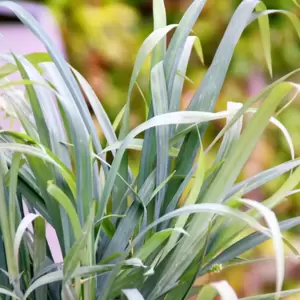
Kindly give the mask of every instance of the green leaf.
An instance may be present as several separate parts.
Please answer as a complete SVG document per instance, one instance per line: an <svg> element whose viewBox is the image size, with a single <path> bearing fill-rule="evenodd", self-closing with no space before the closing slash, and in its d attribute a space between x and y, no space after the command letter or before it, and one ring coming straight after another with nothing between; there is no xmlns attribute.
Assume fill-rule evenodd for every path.
<svg viewBox="0 0 300 300"><path fill-rule="evenodd" d="M25 130L33 139L38 140L38 136L34 123L32 110L30 106L29 107L28 102L25 98L25 95L12 88L6 88L5 90L5 94L8 99L7 99L12 107L12 108L20 122L22 126Z"/></svg>
<svg viewBox="0 0 300 300"><path fill-rule="evenodd" d="M4 244L2 234L0 236L0 270L8 270L7 267L6 256ZM8 278L5 274L6 273L0 272L0 278L2 285L2 287L10 287L10 284Z"/></svg>
<svg viewBox="0 0 300 300"><path fill-rule="evenodd" d="M126 216L121 220L117 229L112 239L105 250L102 257L105 258L111 256L112 253L123 253L127 246L128 241L131 237L133 232L139 221L144 212L142 205L136 201L131 204L131 205L127 210L125 214ZM150 199L154 189L155 181L155 172L152 172L151 176L149 176L138 193L141 199ZM144 204L147 205L147 203Z"/></svg>
<svg viewBox="0 0 300 300"><path fill-rule="evenodd" d="M166 240L174 231L180 234L187 234L186 231L181 228L174 227L169 229L163 230L156 233L148 240L146 242L140 249L136 252L135 257L137 257L144 261L145 260L153 253L154 253L157 248L163 244Z"/></svg>
<svg viewBox="0 0 300 300"><path fill-rule="evenodd" d="M33 261L34 265L34 270L35 276L42 268L46 260L46 224L44 219L42 218L37 218L34 222L34 257ZM47 292L47 289L43 288L39 288L36 292L35 294L37 299L41 299Z"/></svg>
<svg viewBox="0 0 300 300"><path fill-rule="evenodd" d="M78 239L80 236L82 231L80 221L76 211L71 200L68 197L60 188L53 183L49 181L47 190L50 195L64 208L67 214L72 225L75 238Z"/></svg>
<svg viewBox="0 0 300 300"><path fill-rule="evenodd" d="M79 72L74 69L72 69L78 81L87 97L90 104L93 110L99 124L104 134L109 145L111 145L117 142L118 141L113 127L104 109L92 88L87 81Z"/></svg>
<svg viewBox="0 0 300 300"><path fill-rule="evenodd" d="M99 199L99 182L97 166L92 164L90 144L90 138L88 128L84 122L83 115L77 107L75 102L74 102L71 94L68 90L67 85L63 80L62 76L54 65L50 63L42 65L45 70L46 70L47 74L51 79L52 84L58 89L60 95L59 100L66 117L66 124L67 130L70 134L71 140L70 142L74 145L74 155L75 161L74 161L76 173L76 199L77 209L81 224L83 225L86 218L89 212L89 208L93 199ZM97 153L102 151L102 147L94 147ZM101 161L104 171L107 172L107 166ZM99 142L99 138L97 136L97 142Z"/></svg>
<svg viewBox="0 0 300 300"><path fill-rule="evenodd" d="M255 15L253 15L252 20L251 18L250 22L254 20L258 17L261 17L266 16L270 14L281 14L285 15L289 19L297 33L299 39L300 37L300 21L297 16L297 15L288 11L282 10L265 10Z"/></svg>
<svg viewBox="0 0 300 300"><path fill-rule="evenodd" d="M144 299L140 292L136 289L125 289L121 291L126 295L126 296L128 300L144 300Z"/></svg>
<svg viewBox="0 0 300 300"><path fill-rule="evenodd" d="M50 197L46 190L47 186L47 181L57 175L57 182L62 182L62 179L58 176L59 172L55 173L54 164L60 170L62 175L68 184L73 194L75 189L74 176L70 170L47 149L35 140L33 140L25 134L3 131L1 133L14 138L19 143L7 143L1 144L2 148L1 151L10 150L14 152L20 152L25 154L31 169L35 177L36 184L38 185L38 189L44 200L44 204L47 208L48 214L43 213L43 216L48 215L47 222L48 220L55 229L61 243L63 239L62 220L64 219L60 213L58 204ZM35 147L26 145L22 143L35 145ZM28 201L37 200L37 196L32 199ZM43 160L41 160L32 156L37 156ZM46 161L52 163L47 165ZM65 233L67 233L67 228L65 228ZM44 208L41 213L45 211ZM64 248L62 250L64 254ZM64 246L64 243L61 244Z"/></svg>
<svg viewBox="0 0 300 300"><path fill-rule="evenodd" d="M221 281L217 282L214 282L209 285L214 288L218 292L222 299L223 300L238 300L238 298L232 287L229 285L227 281ZM197 298L197 300L206 299L211 299L211 300L215 299L215 294L213 291L205 289L207 288L205 286L198 295Z"/></svg>
<svg viewBox="0 0 300 300"><path fill-rule="evenodd" d="M138 76L143 65L148 55L152 52L155 47L166 35L166 34L178 25L174 24L173 25L169 25L165 27L154 30L147 38L143 43L138 52L133 69L129 85L127 100L123 119L122 128L122 133L121 138L123 138L125 134L127 134L129 130L128 122L129 118L129 113L130 107L129 107L131 95L133 89Z"/></svg>
<svg viewBox="0 0 300 300"><path fill-rule="evenodd" d="M263 49L268 69L271 77L272 77L272 68L271 47L271 41L270 28L268 15L264 15L259 18L258 19L261 37L262 41ZM262 2L260 2L256 7L256 11L259 12L267 10L266 5Z"/></svg>
<svg viewBox="0 0 300 300"><path fill-rule="evenodd" d="M143 65L148 55L155 49L160 52L165 47L164 43L164 39L168 32L176 27L178 25L173 24L154 30L147 38L143 43L141 47L138 52L133 69L129 85L127 98L126 105L124 113L123 120L120 132L120 139L124 139L124 138L129 131L129 126L130 104L131 94L138 76ZM145 168L142 168L144 177L143 179L140 172L139 177L138 187L140 188L144 181L148 176L152 170L148 170L144 165L145 165L144 160L149 160L144 156L147 156L150 150L149 156L150 154L153 158L152 146L151 148L152 142L148 145L148 139L147 135L151 133L151 141L152 139L153 131L150 132L146 132L145 141L146 139L146 153L143 149L142 156L142 160L141 164ZM158 18L160 23L156 26L161 26L162 15L163 13L161 7L162 3L160 3L159 14ZM124 165L126 162L127 157L125 156L120 166L123 166L123 170L125 171ZM160 42L161 48L155 48ZM161 58L162 57L155 57L156 53L154 56L154 60ZM158 55L163 55L163 52ZM148 161L148 168L150 164ZM158 5L154 7L158 8ZM147 146L150 145L150 148Z"/></svg>
<svg viewBox="0 0 300 300"><path fill-rule="evenodd" d="M60 269L59 271L52 272L45 275L39 278L34 282L32 283L28 289L27 289L25 294L24 295L24 300L28 299L28 298L32 292L44 285L64 280L63 279L63 273Z"/></svg>
<svg viewBox="0 0 300 300"><path fill-rule="evenodd" d="M145 117L148 118L149 112L149 106L146 98L141 88L137 82L135 83L138 90L144 102L145 108ZM122 113L122 117L123 115L125 110L126 104L121 111Z"/></svg>
<svg viewBox="0 0 300 300"><path fill-rule="evenodd" d="M271 209L275 207L284 200L284 198L288 195L290 191L294 189L299 182L299 178L300 168L298 167L295 172L291 174L291 175L283 185L269 198L263 201L262 204L266 206ZM222 233L211 248L211 254L215 252L220 247L224 248L224 244L225 244L235 236L242 232L246 227L240 224L239 225L222 230ZM249 213L256 218L258 218L261 216L255 211L250 209Z"/></svg>
<svg viewBox="0 0 300 300"><path fill-rule="evenodd" d="M15 261L16 259L16 263L18 263L19 253L20 245L25 233L30 225L31 225L33 221L39 218L43 219L42 217L36 214L30 213L23 218L18 227L14 238L14 248L13 246L14 252L13 250Z"/></svg>
<svg viewBox="0 0 300 300"><path fill-rule="evenodd" d="M187 39L191 31L193 26L200 14L207 0L197 0L192 2L192 3L185 13L180 22L172 38L168 47L164 62L165 75L167 80L168 94L171 95L173 89L174 81L175 76L178 68L179 60L184 50L182 46L185 45Z"/></svg>
<svg viewBox="0 0 300 300"><path fill-rule="evenodd" d="M48 87L47 85L41 82L36 81L29 79L22 79L24 80L11 81L5 82L7 83L2 83L0 84L0 88L4 89L9 87L22 86L29 86L38 85L49 88Z"/></svg>
<svg viewBox="0 0 300 300"><path fill-rule="evenodd" d="M282 202L287 195L299 184L299 180L300 168L299 166L290 176L284 183L272 196L265 200L263 202L264 205L272 209L273 208Z"/></svg>
<svg viewBox="0 0 300 300"><path fill-rule="evenodd" d="M199 38L195 36L189 36L186 41L178 64L178 68L174 80L173 88L170 95L170 99L169 110L170 112L179 110L181 97L183 89L185 79L187 80L186 74L187 68L191 53L193 45L194 45L197 51L200 56L202 63L203 61L203 57L201 45Z"/></svg>
<svg viewBox="0 0 300 300"><path fill-rule="evenodd" d="M50 148L50 140L49 131L46 123L44 114L41 107L40 103L35 90L32 85L26 85L26 89L31 106L34 116L36 125L40 140L42 144L49 148ZM13 55L14 59L22 77L25 80L30 80L30 79L22 62L17 57Z"/></svg>
<svg viewBox="0 0 300 300"><path fill-rule="evenodd" d="M75 243L72 247L66 256L64 260L64 267L63 271L64 275L64 283L67 283L70 279L74 273L80 262L80 261L84 259L84 255L86 255L84 250L87 244L89 237L92 233L93 225L95 214L95 201L92 207L91 207L89 216L87 221L79 237L78 236Z"/></svg>
<svg viewBox="0 0 300 300"><path fill-rule="evenodd" d="M203 148L201 147L198 160L197 163L197 168L195 173L195 177L192 188L191 189L187 198L184 203L184 206L192 205L196 203L199 192L200 193L204 178L205 172L205 157L203 152ZM167 244L164 248L164 253L161 259L162 259L171 251L178 241L180 234L177 233L179 232L173 232ZM184 215L179 217L176 221L174 226L177 228L184 228L187 222L189 216L188 215Z"/></svg>
<svg viewBox="0 0 300 300"><path fill-rule="evenodd" d="M167 26L166 13L165 7L164 0L153 0L153 12L154 26L154 30L155 30L166 27ZM152 64L153 66L159 62L159 61L163 60L166 52L166 37L163 37L161 41L158 43L154 49L152 57Z"/></svg>
<svg viewBox="0 0 300 300"><path fill-rule="evenodd" d="M284 237L282 237L282 239L284 243L295 256L296 257L300 257L300 254L296 247L287 239Z"/></svg>
<svg viewBox="0 0 300 300"><path fill-rule="evenodd" d="M51 58L48 53L40 52L41 53L37 52L34 53L30 53L24 56L30 63L37 67L39 63L49 61L47 62L51 61ZM0 67L0 78L6 77L11 74L17 72L18 69L17 68L14 64L10 63L8 63Z"/></svg>
<svg viewBox="0 0 300 300"><path fill-rule="evenodd" d="M295 5L300 8L300 4L296 1L298 0L292 0Z"/></svg>
<svg viewBox="0 0 300 300"><path fill-rule="evenodd" d="M191 110L212 111L216 102L222 86L236 45L239 40L241 35L248 23L248 21L251 16L253 10L260 1L258 0L249 0L247 1L243 1L236 10L228 26L216 53L212 63L201 83L201 85L194 96L188 109Z"/></svg>
<svg viewBox="0 0 300 300"><path fill-rule="evenodd" d="M225 161L228 154L232 150L235 143L239 138L241 134L243 123L243 116L241 116L232 127L229 128L225 133L220 146L217 153L215 161L213 165L213 169L211 170L210 174L206 180L205 179L204 185L199 195L197 200L200 201L206 191L210 186L212 182L220 170L221 165ZM227 109L230 110L240 109L243 105L241 103L231 102L227 102ZM229 124L233 117L229 116L226 121L226 124Z"/></svg>
<svg viewBox="0 0 300 300"><path fill-rule="evenodd" d="M240 191L242 191L242 195L246 194L253 190L278 177L286 173L299 166L300 164L300 160L296 159L298 160L293 160L261 172L249 178L234 185L226 195L226 199L230 198L235 194Z"/></svg>
<svg viewBox="0 0 300 300"><path fill-rule="evenodd" d="M206 153L210 151L211 149L227 131L228 129L232 127L235 123L249 108L260 100L264 99L270 92L273 89L279 84L290 78L292 76L296 74L300 71L300 69L297 69L285 75L266 87L257 95L254 96L247 100L242 107L234 116L231 120L218 134L211 144L207 147L206 152ZM295 94L299 94L297 90Z"/></svg>
<svg viewBox="0 0 300 300"><path fill-rule="evenodd" d="M12 255L13 251L13 245L12 234L10 229L9 216L6 199L5 192L4 177L8 170L6 164L5 164L3 155L1 153L0 158L0 208L1 206L0 213L0 222L2 237L4 243L6 260L9 275L15 278L18 276L18 268L15 259Z"/></svg>
<svg viewBox="0 0 300 300"><path fill-rule="evenodd" d="M270 119L270 123L271 123L277 127L282 133L283 134L286 141L288 145L290 151L291 157L291 159L295 159L295 151L293 143L291 136L286 128L279 120L274 117L271 117ZM256 109L250 109L246 112L254 112L254 113L258 110Z"/></svg>
<svg viewBox="0 0 300 300"><path fill-rule="evenodd" d="M0 144L0 151L2 152L7 151L11 151L15 152L22 153L32 156L37 157L56 166L61 172L64 177L65 178L74 194L75 194L74 190L75 182L74 184L74 179L72 173L60 162L59 161L54 155L50 156L49 153L38 148L26 145L21 144L9 143L2 143L4 144Z"/></svg>
<svg viewBox="0 0 300 300"><path fill-rule="evenodd" d="M14 299L21 300L15 293L4 288L1 288L0 286L0 294L2 294L13 298Z"/></svg>
<svg viewBox="0 0 300 300"><path fill-rule="evenodd" d="M176 172L175 170L173 173L172 173L164 180L157 186L151 195L149 199L146 199L146 201L144 201L144 205L147 206L150 202L159 192L172 178Z"/></svg>
<svg viewBox="0 0 300 300"><path fill-rule="evenodd" d="M272 236L272 240L275 253L276 261L276 292L279 294L281 291L283 285L284 279L285 266L284 253L283 242L280 229L275 213L265 206L258 202L251 200L242 199L240 201L248 206L258 210L264 218L270 229ZM275 298L278 299L278 297Z"/></svg>
<svg viewBox="0 0 300 300"><path fill-rule="evenodd" d="M116 131L120 124L124 115L125 110L126 106L125 104L118 114L113 123L113 129Z"/></svg>
<svg viewBox="0 0 300 300"><path fill-rule="evenodd" d="M42 276L32 283L30 287L26 290L26 292L24 296L24 300L28 299L28 298L32 292L36 290L38 288L44 285L48 285L52 283L62 281L64 277L62 269L58 271L55 271ZM97 266L92 266L80 267L76 270L75 271L72 277L72 278L85 277L90 276L96 274L102 274L108 272L112 269L114 265L95 265Z"/></svg>
<svg viewBox="0 0 300 300"><path fill-rule="evenodd" d="M134 138L132 143L128 145L127 149L141 151L143 147L144 141L145 140L141 139L136 138L135 140ZM107 147L102 150L102 153L104 153L115 150L118 150L121 146L123 142L124 141L119 141ZM176 157L178 154L178 149L174 147L169 147L169 150L168 155L174 157Z"/></svg>
<svg viewBox="0 0 300 300"><path fill-rule="evenodd" d="M197 296L196 300L206 299L210 300L215 299L215 298L217 294L216 288L215 290L214 287L210 285L206 285L202 287Z"/></svg>
<svg viewBox="0 0 300 300"><path fill-rule="evenodd" d="M239 256L243 253L259 245L270 238L258 232L257 233L253 233L240 240L229 247L219 254L214 258L210 260L206 266L200 270L198 275L203 275L211 269L213 265L222 264L227 262ZM279 224L281 232L288 230L300 224L300 216L295 218L290 219L280 222Z"/></svg>
<svg viewBox="0 0 300 300"><path fill-rule="evenodd" d="M152 102L154 114L155 116L163 114L168 112L168 99L166 83L164 72L163 61L154 66L151 72L151 80ZM156 184L157 186L162 182L168 177L169 165L168 167L169 130L167 126L161 127L156 127L156 150L157 156L156 179ZM163 203L164 196L166 191L165 185L158 193L155 200L155 209L154 218L156 219L160 216Z"/></svg>
<svg viewBox="0 0 300 300"><path fill-rule="evenodd" d="M232 149L234 145L234 144L239 138L241 134L243 123L243 115L242 117L237 120L237 121L225 134L220 147L218 151L215 163L217 163L221 161L226 158ZM242 106L243 105L240 103L232 102L228 102L227 104L227 108L228 110L235 109L239 110ZM226 121L226 124L229 124L232 119L232 116L229 116Z"/></svg>
<svg viewBox="0 0 300 300"><path fill-rule="evenodd" d="M16 217L17 201L16 196L18 181L18 174L21 161L21 153L17 153L13 155L12 164L10 169L9 184L9 204L10 210L9 208L9 213L10 231L13 239L15 234L16 226Z"/></svg>

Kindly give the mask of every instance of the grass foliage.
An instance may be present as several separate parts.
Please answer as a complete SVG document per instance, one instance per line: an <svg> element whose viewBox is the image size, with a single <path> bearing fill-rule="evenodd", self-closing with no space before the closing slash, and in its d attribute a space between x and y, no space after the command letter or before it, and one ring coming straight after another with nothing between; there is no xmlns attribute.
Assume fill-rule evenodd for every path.
<svg viewBox="0 0 300 300"><path fill-rule="evenodd" d="M241 103L229 103L226 111L214 112L214 107L222 88L235 47L246 27L254 21L258 21L267 68L272 75L270 36L268 15L278 13L287 16L300 37L300 22L296 16L286 11L268 10L260 0L242 0L229 24L212 62L186 111L180 111L179 107L189 59L194 46L202 61L203 57L200 40L192 34L192 29L205 4L206 0L193 0L178 24L167 25L164 0L153 0L154 30L143 43L137 55L129 85L126 104L115 121L111 122L88 82L66 62L32 16L14 2L1 1L0 6L10 8L47 48L49 54L35 53L25 56L9 53L0 56L5 63L0 69L1 100L8 114L18 119L24 129L23 133L6 130L0 131L0 289L1 299L105 299L153 300L158 299L183 300L194 296L198 299L213 300L217 293L224 299L237 300L236 294L225 280L196 288L192 285L198 276L220 270L234 263L250 263L256 260L243 260L240 255L268 239L272 240L275 252L276 276L276 289L273 294L246 299L276 299L299 292L300 290L282 291L285 264L284 243L290 244L282 238L281 232L297 226L300 222L300 217L278 222L272 209L295 191L300 179L300 159L295 159L293 145L289 134L275 116L285 98L299 92L298 85L289 81L289 77L300 70L295 70L267 87L258 95ZM254 147L270 123L277 126L286 139L291 151L292 160L237 183L238 178ZM136 87L139 73L149 54L152 58L149 74L149 93L145 96L147 120L132 130L129 125L131 94ZM247 193L286 173L290 175L272 196L261 203L247 199ZM54 261L46 235L46 223L52 224L57 235L64 260L62 264ZM227 124L208 147L202 144L209 122L224 119ZM128 157L128 148L141 152L138 176L133 175ZM215 162L209 166L205 156L220 141ZM87 102L104 134L106 141L100 141ZM12 73L19 73L21 78L18 82L9 79ZM170 43L166 45L166 35L173 31ZM244 122L243 114L248 114L252 117ZM25 204L29 213L24 214ZM141 106L145 104L141 96Z"/></svg>

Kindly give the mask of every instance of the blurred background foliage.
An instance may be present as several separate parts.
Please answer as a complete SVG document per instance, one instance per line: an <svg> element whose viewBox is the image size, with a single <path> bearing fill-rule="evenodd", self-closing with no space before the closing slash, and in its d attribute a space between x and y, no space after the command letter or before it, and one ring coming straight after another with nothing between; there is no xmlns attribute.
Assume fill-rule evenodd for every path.
<svg viewBox="0 0 300 300"><path fill-rule="evenodd" d="M139 47L148 34L153 30L152 15L152 0L47 0L47 4L51 7L61 27L67 49L68 60L83 73L92 85L106 109L111 119L115 118L124 105L130 76L134 60ZM273 79L269 75L264 58L257 23L250 25L238 43L228 76L216 108L218 110L225 108L227 101L242 101L261 90L264 85L278 78L292 70L300 67L300 47L296 33L286 18L276 15L270 15L273 65ZM202 65L196 53L192 56L188 71L188 76L192 82L186 82L182 103L182 107L186 107L212 60L230 18L241 0L208 0L206 5L194 29L194 33L201 39L206 64ZM232 268L213 276L226 277L241 296L262 291L273 290L274 266L271 261L258 264ZM290 159L289 149L282 135L277 129L270 125L270 128L257 146L249 162L244 168L244 176L248 176ZM279 120L283 122L291 134L295 144L296 158L300 153L300 104L298 98L289 109L280 114ZM192 0L165 0L168 16L168 24L177 23ZM137 88L133 94L131 122L133 126L144 120L145 116L144 102ZM277 209L279 219L299 215L300 209L299 196L295 195ZM297 262L289 262L287 270L286 288L299 287L300 269ZM300 17L300 9L296 7L292 0L263 0L269 9L288 9ZM257 199L265 199L282 183L284 178L280 178L248 196ZM149 61L139 78L138 82L145 95L148 91ZM272 248L268 242L250 254L259 257L272 257ZM300 250L300 229L287 237ZM222 124L216 122L210 129L212 138L218 131ZM210 276L201 278L199 282L210 280ZM138 162L137 152L131 158ZM213 150L207 160L214 155ZM300 82L299 77L293 80ZM300 299L294 297L288 299Z"/></svg>

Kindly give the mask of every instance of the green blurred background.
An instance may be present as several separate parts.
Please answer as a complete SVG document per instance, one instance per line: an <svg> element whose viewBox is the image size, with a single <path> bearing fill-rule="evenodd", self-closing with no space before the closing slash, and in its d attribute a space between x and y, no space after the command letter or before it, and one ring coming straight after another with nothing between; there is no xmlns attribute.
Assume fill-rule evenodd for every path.
<svg viewBox="0 0 300 300"><path fill-rule="evenodd" d="M51 8L60 25L67 49L67 55L72 65L81 71L91 84L112 120L115 118L124 105L130 76L136 53L142 42L153 29L152 18L152 0L48 0L47 3ZM243 35L236 49L224 87L217 105L217 110L226 108L227 101L237 101L242 102L250 96L257 93L267 84L296 68L300 68L300 44L296 33L287 19L273 14L270 18L273 65L273 78L270 78L265 62L257 23L250 25ZM193 82L186 82L182 99L182 108L187 105L211 61L228 23L240 0L209 0L194 28L194 32L201 40L206 65L202 65L196 53L192 55L187 75ZM253 265L231 268L218 274L212 274L199 279L198 283L225 277L241 296L274 291L274 263L270 261ZM274 126L271 125L257 146L249 162L244 168L243 178L290 159L290 152L284 137ZM297 98L292 105L279 116L279 120L283 122L293 137L297 158L300 153L300 106ZM178 22L192 0L165 0L169 24ZM280 219L299 215L300 209L299 196L295 195L275 210ZM133 127L145 119L145 107L140 93L136 89L133 94L131 123ZM300 287L300 266L296 260L289 260L287 267L285 288ZM296 7L292 0L263 0L268 8L285 9L291 11L300 17L300 9ZM266 198L280 186L285 178L281 178L269 184L262 189L255 191L248 196L258 200ZM271 243L266 243L244 257L271 257L273 253ZM138 82L145 95L148 89L149 61L139 78ZM286 236L300 251L300 227ZM223 124L216 122L208 129L212 139ZM137 162L137 153L133 153L131 159ZM208 162L214 156L213 150L209 155ZM300 299L300 297L295 296L286 299ZM300 78L294 77L293 80L299 82Z"/></svg>

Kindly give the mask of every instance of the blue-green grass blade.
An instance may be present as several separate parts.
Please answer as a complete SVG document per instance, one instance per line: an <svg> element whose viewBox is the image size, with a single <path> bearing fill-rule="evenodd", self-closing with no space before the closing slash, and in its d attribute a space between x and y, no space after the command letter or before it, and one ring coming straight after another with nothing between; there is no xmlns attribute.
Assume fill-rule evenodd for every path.
<svg viewBox="0 0 300 300"><path fill-rule="evenodd" d="M168 112L168 99L166 83L165 77L164 73L163 62L160 62L152 69L151 74L152 103L153 105L154 115L159 115ZM156 151L157 155L156 172L156 184L157 186L161 183L167 178L169 169L168 163L169 133L169 128L166 126L156 127ZM155 200L155 209L154 218L157 219L160 215L163 204L164 194L165 196L166 187L164 186L158 193Z"/></svg>
<svg viewBox="0 0 300 300"><path fill-rule="evenodd" d="M196 0L192 2L192 3L185 13L180 22L172 38L168 47L164 62L165 73L167 81L167 87L168 93L170 96L173 89L174 80L177 71L180 58L186 41L206 2L206 0Z"/></svg>

